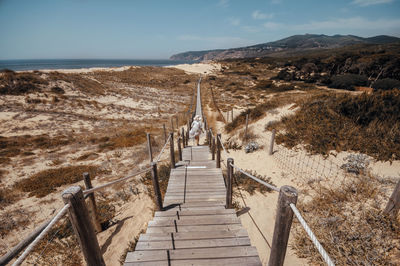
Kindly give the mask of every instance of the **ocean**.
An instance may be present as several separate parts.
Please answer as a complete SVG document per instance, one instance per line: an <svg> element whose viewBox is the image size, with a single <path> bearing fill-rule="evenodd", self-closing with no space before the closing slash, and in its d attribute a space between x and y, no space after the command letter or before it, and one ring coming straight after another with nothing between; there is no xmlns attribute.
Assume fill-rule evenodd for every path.
<svg viewBox="0 0 400 266"><path fill-rule="evenodd" d="M161 60L123 59L35 59L33 60L0 60L0 69L7 69L16 71L29 70L52 69L70 69L91 68L95 67L106 68L111 67L134 66L164 66L181 64L190 63L194 63L194 61L189 61L171 60L165 59Z"/></svg>

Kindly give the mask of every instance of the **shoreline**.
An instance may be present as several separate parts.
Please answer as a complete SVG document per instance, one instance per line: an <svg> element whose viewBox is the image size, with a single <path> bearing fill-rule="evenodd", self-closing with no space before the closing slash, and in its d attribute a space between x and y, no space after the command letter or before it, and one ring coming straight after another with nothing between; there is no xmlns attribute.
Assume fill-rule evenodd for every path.
<svg viewBox="0 0 400 266"><path fill-rule="evenodd" d="M189 63L172 65L159 66L149 65L130 65L118 67L101 67L79 68L64 68L46 69L24 70L19 70L13 71L17 73L22 73L26 72L30 73L35 72L41 72L45 73L56 72L68 74L84 74L98 72L102 71L113 72L118 72L141 67L149 67L171 68L175 68L180 69L188 73L203 74L210 74L221 69L221 65L217 63L208 61L208 62L193 63Z"/></svg>

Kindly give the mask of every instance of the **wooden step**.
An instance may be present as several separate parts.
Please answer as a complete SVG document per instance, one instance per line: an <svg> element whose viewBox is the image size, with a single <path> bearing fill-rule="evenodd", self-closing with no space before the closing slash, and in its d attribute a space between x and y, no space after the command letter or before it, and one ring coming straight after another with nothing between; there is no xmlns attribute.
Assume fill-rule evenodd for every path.
<svg viewBox="0 0 400 266"><path fill-rule="evenodd" d="M231 258L250 257L258 256L256 248L251 246L237 246L233 247L223 247L201 248L186 249L168 250L146 250L131 252L127 254L126 261L127 263L132 262L137 262L150 261L154 262L159 261L165 261L203 259Z"/></svg>
<svg viewBox="0 0 400 266"><path fill-rule="evenodd" d="M226 215L228 216L220 217L213 217L205 216L207 217L202 216L201 218L193 219L193 217L188 218L186 217L182 217L182 219L157 219L153 220L148 223L148 226L154 227L173 226L178 226L178 228L181 226L207 225L215 225L236 224L240 224L240 220L238 217L231 215Z"/></svg>
<svg viewBox="0 0 400 266"><path fill-rule="evenodd" d="M176 226L148 226L146 233L161 233L182 232L191 232L220 231L224 231L237 230L242 228L241 224L237 224L230 224L208 225L183 225L175 227Z"/></svg>
<svg viewBox="0 0 400 266"><path fill-rule="evenodd" d="M157 217L173 217L177 216L177 212L178 212L180 217L188 216L192 216L211 215L232 214L236 215L236 211L233 209L219 209L215 210L184 210L178 211L173 210L161 211L156 211L154 216Z"/></svg>
<svg viewBox="0 0 400 266"><path fill-rule="evenodd" d="M211 266L209 265L218 266L227 266L225 265L234 266L258 266L262 265L260 260L258 256L248 256L246 257L226 258L204 259L177 260L163 261L158 261L155 263L154 261L140 262L125 262L124 266L148 266L152 265L163 266L185 266L189 265L204 266Z"/></svg>
<svg viewBox="0 0 400 266"><path fill-rule="evenodd" d="M139 241L160 241L171 240L171 236L176 240L185 240L208 239L229 238L244 237L248 237L248 232L243 228L229 231L217 231L195 232L187 232L181 233L183 232L163 233L148 233L140 235Z"/></svg>
<svg viewBox="0 0 400 266"><path fill-rule="evenodd" d="M143 250L152 250L173 249L177 249L200 248L222 247L245 246L250 246L250 239L247 237L242 237L238 238L233 238L211 239L207 239L185 240L178 240L172 239L165 241L138 241L138 242L135 248L136 251Z"/></svg>

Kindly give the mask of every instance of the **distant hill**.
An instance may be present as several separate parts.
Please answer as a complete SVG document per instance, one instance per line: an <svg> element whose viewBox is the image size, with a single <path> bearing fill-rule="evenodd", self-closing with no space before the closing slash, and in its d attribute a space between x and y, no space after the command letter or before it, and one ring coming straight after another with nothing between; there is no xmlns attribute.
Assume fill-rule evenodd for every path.
<svg viewBox="0 0 400 266"><path fill-rule="evenodd" d="M221 49L201 51L190 51L173 55L169 59L176 60L209 60L235 58L243 58L269 56L280 56L291 55L309 50L325 49L329 49L358 44L383 44L400 42L400 38L390 36L382 35L366 38L350 35L336 35L332 36L311 34L306 34L304 35L296 35L276 41L244 47L228 49Z"/></svg>

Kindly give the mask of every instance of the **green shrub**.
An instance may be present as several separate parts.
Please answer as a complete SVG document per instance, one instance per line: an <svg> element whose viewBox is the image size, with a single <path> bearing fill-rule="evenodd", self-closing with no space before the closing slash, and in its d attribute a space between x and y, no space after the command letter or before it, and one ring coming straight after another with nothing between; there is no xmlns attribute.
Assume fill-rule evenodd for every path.
<svg viewBox="0 0 400 266"><path fill-rule="evenodd" d="M353 91L355 86L367 86L368 84L368 78L365 76L354 74L346 74L342 75L338 75L331 78L331 84L329 84L329 88L334 88Z"/></svg>
<svg viewBox="0 0 400 266"><path fill-rule="evenodd" d="M374 82L372 86L374 90L390 90L395 88L400 89L400 81L398 80L387 78L386 79L376 80L378 81Z"/></svg>

